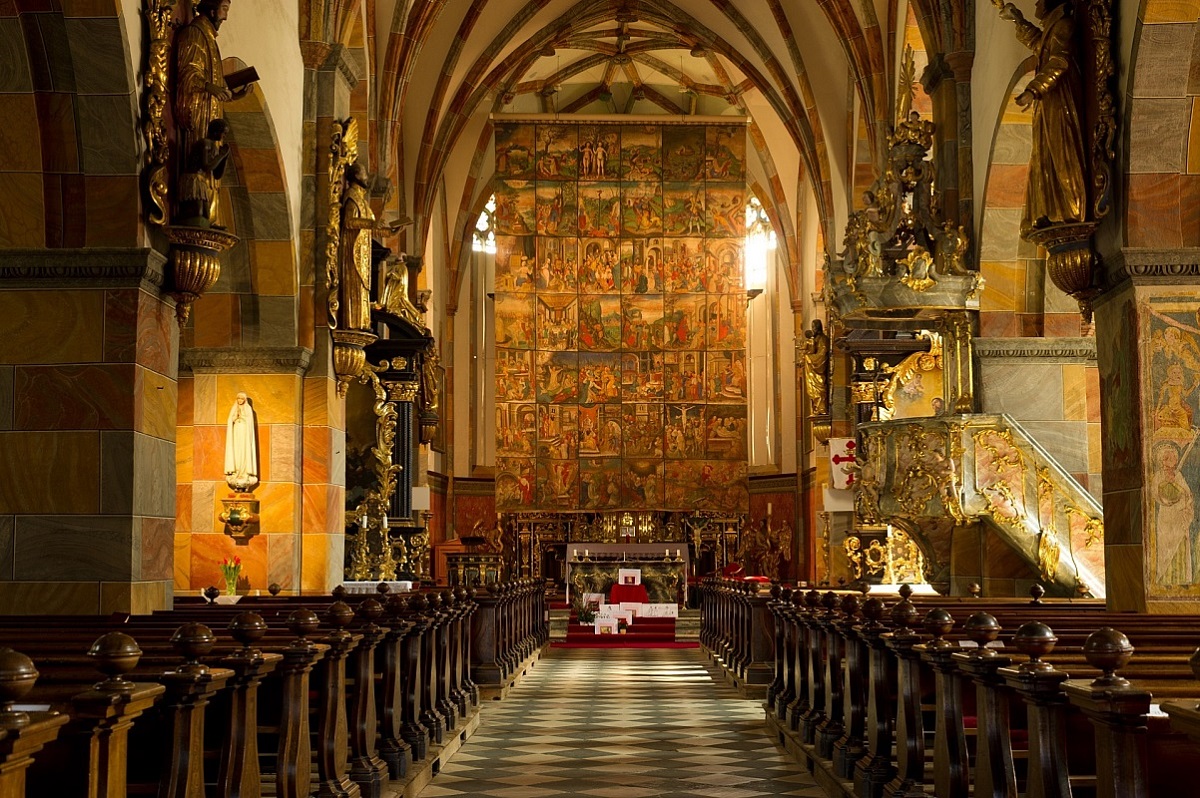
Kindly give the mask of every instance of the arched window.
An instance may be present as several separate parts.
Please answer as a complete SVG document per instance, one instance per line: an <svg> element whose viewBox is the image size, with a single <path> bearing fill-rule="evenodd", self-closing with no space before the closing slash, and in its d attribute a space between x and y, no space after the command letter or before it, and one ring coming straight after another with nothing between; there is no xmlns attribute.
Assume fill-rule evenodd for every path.
<svg viewBox="0 0 1200 798"><path fill-rule="evenodd" d="M767 275L776 246L776 235L769 218L759 200L751 194L744 211L746 215L745 279L747 288L766 288Z"/></svg>

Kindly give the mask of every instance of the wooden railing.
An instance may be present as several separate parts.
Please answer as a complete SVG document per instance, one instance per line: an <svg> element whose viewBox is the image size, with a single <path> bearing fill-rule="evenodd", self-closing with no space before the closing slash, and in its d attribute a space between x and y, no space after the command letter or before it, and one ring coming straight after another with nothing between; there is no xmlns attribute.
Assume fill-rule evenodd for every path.
<svg viewBox="0 0 1200 798"><path fill-rule="evenodd" d="M742 682L749 667L769 667L772 677L765 694L766 720L775 738L808 766L829 794L868 798L935 795L939 798L989 798L1093 796L1100 798L1200 796L1194 765L1200 761L1200 680L1200 617L1115 614L1093 601L1044 600L1035 588L1033 600L914 597L907 588L890 598L774 587L767 596L738 582L711 579L702 585L702 643L734 684ZM759 652L745 619L765 610L773 620L767 658L746 662Z"/></svg>
<svg viewBox="0 0 1200 798"><path fill-rule="evenodd" d="M475 592L462 589L352 597L336 590L333 597L247 598L232 607L180 601L173 611L138 617L0 617L0 796L99 796L156 795L165 798L200 798L272 795L290 798L324 795L378 797L419 767L432 772L435 760L477 720L481 689L489 686L488 662L503 661L507 684L535 659L548 637L541 587L526 579Z"/></svg>

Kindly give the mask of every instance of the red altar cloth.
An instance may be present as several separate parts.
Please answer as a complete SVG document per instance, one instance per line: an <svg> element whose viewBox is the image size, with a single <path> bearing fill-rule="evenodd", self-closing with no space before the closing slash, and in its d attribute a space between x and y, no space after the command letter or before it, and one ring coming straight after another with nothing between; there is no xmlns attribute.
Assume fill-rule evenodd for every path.
<svg viewBox="0 0 1200 798"><path fill-rule="evenodd" d="M609 604L619 604L623 602L630 602L649 603L649 597L645 586L640 584L632 585L628 585L614 584L611 589L609 599Z"/></svg>

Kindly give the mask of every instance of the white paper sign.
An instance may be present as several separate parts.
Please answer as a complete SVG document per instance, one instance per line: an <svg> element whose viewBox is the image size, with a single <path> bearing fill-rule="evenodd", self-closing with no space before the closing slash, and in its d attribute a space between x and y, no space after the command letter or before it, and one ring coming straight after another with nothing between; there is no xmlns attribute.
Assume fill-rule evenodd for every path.
<svg viewBox="0 0 1200 798"><path fill-rule="evenodd" d="M641 585L641 569L627 569L621 568L618 574L618 583L622 585Z"/></svg>
<svg viewBox="0 0 1200 798"><path fill-rule="evenodd" d="M595 620L595 634L617 634L617 620L614 618L605 618L597 617Z"/></svg>

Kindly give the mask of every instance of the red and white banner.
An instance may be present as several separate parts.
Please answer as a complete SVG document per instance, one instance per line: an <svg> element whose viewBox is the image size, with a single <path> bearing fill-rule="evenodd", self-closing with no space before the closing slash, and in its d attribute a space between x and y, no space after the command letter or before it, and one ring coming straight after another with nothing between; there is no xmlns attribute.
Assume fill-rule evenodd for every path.
<svg viewBox="0 0 1200 798"><path fill-rule="evenodd" d="M830 469L830 489L845 490L853 487L856 476L856 471L853 467L856 461L857 444L854 438L828 438Z"/></svg>

